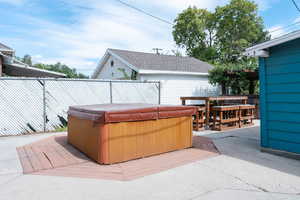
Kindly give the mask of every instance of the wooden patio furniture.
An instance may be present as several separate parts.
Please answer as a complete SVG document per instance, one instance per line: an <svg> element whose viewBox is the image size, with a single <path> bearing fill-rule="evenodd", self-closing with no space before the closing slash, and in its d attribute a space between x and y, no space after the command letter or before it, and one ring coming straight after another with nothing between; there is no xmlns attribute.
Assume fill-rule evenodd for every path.
<svg viewBox="0 0 300 200"><path fill-rule="evenodd" d="M220 131L228 129L238 128L239 126L239 106L232 105L230 106L214 106L212 107L213 119L213 129L216 130Z"/></svg>
<svg viewBox="0 0 300 200"><path fill-rule="evenodd" d="M244 105L239 105L239 125L240 129L242 127L254 125L253 120L255 117L255 109L256 109L255 105L251 105L248 104Z"/></svg>
<svg viewBox="0 0 300 200"><path fill-rule="evenodd" d="M209 126L211 119L211 111L210 113L211 107L211 103L215 101L222 103L230 101L237 101L241 103L242 104L246 104L248 99L248 97L246 96L217 96L205 97L193 96L191 97L181 97L182 105L186 105L186 101L189 100L195 100L199 101L200 100L205 101L205 124L206 128L209 128Z"/></svg>
<svg viewBox="0 0 300 200"><path fill-rule="evenodd" d="M197 131L202 130L204 130L205 114L205 107L203 106L198 106L198 109L195 115L193 115L193 130Z"/></svg>

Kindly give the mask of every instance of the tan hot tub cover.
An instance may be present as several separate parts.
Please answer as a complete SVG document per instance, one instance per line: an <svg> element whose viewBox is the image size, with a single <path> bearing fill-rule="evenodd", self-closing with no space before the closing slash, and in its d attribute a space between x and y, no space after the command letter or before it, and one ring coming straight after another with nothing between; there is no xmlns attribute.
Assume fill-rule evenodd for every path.
<svg viewBox="0 0 300 200"><path fill-rule="evenodd" d="M148 104L98 104L96 105L70 106L68 113L69 122L68 127L68 141L90 157L100 163L107 164L115 163L170 151L190 147L192 135L192 124L191 117L196 111L196 107L188 106L176 106Z"/></svg>

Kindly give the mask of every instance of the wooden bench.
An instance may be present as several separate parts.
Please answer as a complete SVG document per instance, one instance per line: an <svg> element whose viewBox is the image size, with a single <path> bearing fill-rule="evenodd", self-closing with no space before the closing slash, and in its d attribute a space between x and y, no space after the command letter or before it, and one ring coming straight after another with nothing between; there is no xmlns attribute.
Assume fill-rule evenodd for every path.
<svg viewBox="0 0 300 200"><path fill-rule="evenodd" d="M205 107L203 106L199 106L196 108L198 108L196 113L197 114L193 115L193 130L197 131L202 130L204 130L204 126L205 120L204 115L205 117Z"/></svg>
<svg viewBox="0 0 300 200"><path fill-rule="evenodd" d="M213 129L216 130L221 131L227 129L238 128L239 126L239 106L233 105L229 106L214 106L212 107L213 119Z"/></svg>
<svg viewBox="0 0 300 200"><path fill-rule="evenodd" d="M255 109L256 109L255 105L245 104L247 105L239 105L239 125L240 129L242 127L254 125L253 120L255 117Z"/></svg>

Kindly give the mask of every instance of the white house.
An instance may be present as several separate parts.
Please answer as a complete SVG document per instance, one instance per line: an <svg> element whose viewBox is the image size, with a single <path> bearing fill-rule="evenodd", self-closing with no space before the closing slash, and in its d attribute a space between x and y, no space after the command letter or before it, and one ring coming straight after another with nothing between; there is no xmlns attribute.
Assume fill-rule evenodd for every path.
<svg viewBox="0 0 300 200"><path fill-rule="evenodd" d="M161 81L161 103L166 104L180 104L180 96L192 96L217 95L219 92L218 88L209 84L208 75L209 70L213 68L213 66L207 63L192 57L187 57L167 55L161 55L150 53L137 52L124 50L112 49L108 49L100 61L91 78L98 79L123 80L127 79L145 81Z"/></svg>

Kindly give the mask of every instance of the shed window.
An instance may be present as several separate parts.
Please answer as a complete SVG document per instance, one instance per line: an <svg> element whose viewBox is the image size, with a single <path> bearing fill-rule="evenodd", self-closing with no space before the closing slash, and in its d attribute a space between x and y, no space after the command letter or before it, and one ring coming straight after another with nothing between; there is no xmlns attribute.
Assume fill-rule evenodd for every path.
<svg viewBox="0 0 300 200"><path fill-rule="evenodd" d="M110 64L112 68L114 65L114 61L111 61Z"/></svg>

